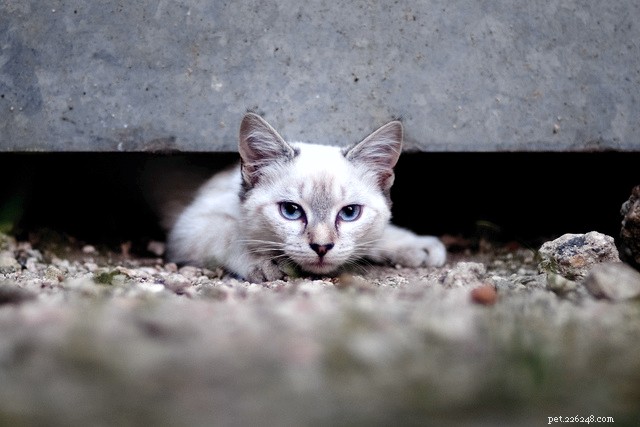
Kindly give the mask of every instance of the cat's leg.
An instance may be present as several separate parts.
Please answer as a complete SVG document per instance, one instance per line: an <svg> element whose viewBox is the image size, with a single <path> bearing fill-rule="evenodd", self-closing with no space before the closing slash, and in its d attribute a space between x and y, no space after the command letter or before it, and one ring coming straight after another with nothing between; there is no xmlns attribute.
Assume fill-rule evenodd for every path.
<svg viewBox="0 0 640 427"><path fill-rule="evenodd" d="M204 212L199 212L194 207L179 219L169 236L168 242L169 258L173 261L183 264L189 264L213 269L220 267L239 278L256 283L281 279L285 275L270 257L263 257L249 252L238 228L237 220L226 214L211 209Z"/></svg>
<svg viewBox="0 0 640 427"><path fill-rule="evenodd" d="M259 283L267 281L272 281L282 279L285 275L283 271L279 267L279 266L270 259L266 259L262 260L254 260L255 262L246 266L248 268L244 278L253 283Z"/></svg>
<svg viewBox="0 0 640 427"><path fill-rule="evenodd" d="M437 237L431 236L418 235L406 229L389 224L385 229L383 234L378 244L377 250L373 259L384 260L393 264L397 264L408 267L433 266L442 266L446 261L446 247Z"/></svg>

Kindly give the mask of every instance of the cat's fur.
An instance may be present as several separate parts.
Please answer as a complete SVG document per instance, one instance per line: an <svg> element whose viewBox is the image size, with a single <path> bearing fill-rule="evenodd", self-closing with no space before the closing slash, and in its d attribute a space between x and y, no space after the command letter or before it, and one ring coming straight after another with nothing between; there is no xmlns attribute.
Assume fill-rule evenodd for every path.
<svg viewBox="0 0 640 427"><path fill-rule="evenodd" d="M242 278L255 282L279 279L290 273L321 275L332 275L361 261L386 262L412 267L443 265L446 258L446 249L437 237L418 235L390 224L390 191L394 178L393 169L401 152L403 129L400 121L391 121L348 150L338 147L285 141L269 124L256 114L246 113L240 127L239 150L241 161L237 167L218 173L201 187L193 200L178 216L168 236L168 258L175 262L210 267L221 267Z"/></svg>

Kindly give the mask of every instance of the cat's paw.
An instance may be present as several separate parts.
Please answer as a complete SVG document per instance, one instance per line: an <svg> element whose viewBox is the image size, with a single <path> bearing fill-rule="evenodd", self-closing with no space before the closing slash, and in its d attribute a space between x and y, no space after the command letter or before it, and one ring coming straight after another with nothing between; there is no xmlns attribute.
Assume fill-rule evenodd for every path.
<svg viewBox="0 0 640 427"><path fill-rule="evenodd" d="M255 283L259 283L281 279L285 276L284 272L281 270L277 264L270 260L265 260L260 262L250 269L249 273L247 275L246 279L251 282Z"/></svg>
<svg viewBox="0 0 640 427"><path fill-rule="evenodd" d="M436 237L432 236L414 236L401 244L396 249L389 257L391 262L395 264L399 264L406 267L436 266L437 267L444 265L446 261L447 253L445 245Z"/></svg>

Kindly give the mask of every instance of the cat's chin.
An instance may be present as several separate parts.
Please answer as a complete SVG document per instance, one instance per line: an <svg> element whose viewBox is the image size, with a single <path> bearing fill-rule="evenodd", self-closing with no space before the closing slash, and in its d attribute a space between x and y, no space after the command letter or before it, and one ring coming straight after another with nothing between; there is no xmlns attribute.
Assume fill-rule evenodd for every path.
<svg viewBox="0 0 640 427"><path fill-rule="evenodd" d="M300 264L299 265L303 270L309 273L319 275L329 275L336 272L340 266L340 265L334 263L330 263L323 261L316 261L316 262Z"/></svg>

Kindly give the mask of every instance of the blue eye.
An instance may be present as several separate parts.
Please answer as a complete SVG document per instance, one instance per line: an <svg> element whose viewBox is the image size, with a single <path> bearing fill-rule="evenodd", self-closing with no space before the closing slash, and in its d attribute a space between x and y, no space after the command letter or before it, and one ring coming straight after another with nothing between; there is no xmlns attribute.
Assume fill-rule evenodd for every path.
<svg viewBox="0 0 640 427"><path fill-rule="evenodd" d="M298 205L294 203L290 202L280 202L279 206L281 215L288 220L299 220L304 216L304 212L302 208Z"/></svg>
<svg viewBox="0 0 640 427"><path fill-rule="evenodd" d="M362 205L352 204L354 205L348 205L344 207L339 211L338 215L338 219L344 221L348 222L357 220L360 216L362 211Z"/></svg>

